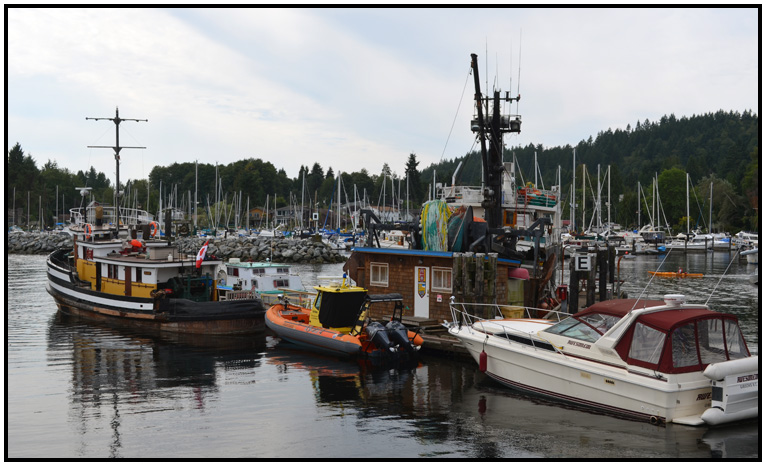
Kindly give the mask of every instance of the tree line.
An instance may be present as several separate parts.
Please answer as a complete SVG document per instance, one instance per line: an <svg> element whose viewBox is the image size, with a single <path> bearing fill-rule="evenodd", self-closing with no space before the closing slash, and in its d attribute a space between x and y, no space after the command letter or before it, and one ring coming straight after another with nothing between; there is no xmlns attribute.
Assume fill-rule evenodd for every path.
<svg viewBox="0 0 766 466"><path fill-rule="evenodd" d="M561 182L563 218L570 219L573 155L577 228L582 229L582 186L584 165L586 183L585 196L586 224L592 215L600 170L603 184L609 166L612 221L627 227L637 227L640 194L642 223L648 223L653 197L652 183L656 178L664 215L658 225L668 224L677 231L686 230L686 173L691 178L690 213L692 228L709 229L710 198L712 185L713 229L719 231L757 230L758 226L757 208L760 196L759 147L759 117L750 112L718 112L688 117L663 116L658 122L643 121L622 129L608 129L577 144L544 148L541 144L505 148L504 161L516 163L517 180L523 176L525 182L535 180L535 158L539 168L538 186L548 188ZM250 158L223 165L188 162L153 167L147 179L121 181L124 203L156 213L160 203L160 185L163 189L162 201L166 206L170 192L183 199L193 198L196 181L200 210L215 199L216 179L230 202L235 194L250 201L250 207L264 207L268 195L270 208L299 203L320 209L337 202L336 179L342 167L324 166L317 162L310 166L301 166L297 177L292 178L268 161ZM38 222L41 210L44 225L53 225L57 203L60 213L80 205L81 199L74 187L91 186L94 198L110 204L114 197L114 185L104 174L93 169L74 173L49 159L40 169L31 154L26 154L17 142L8 152L6 171L6 203L10 224L12 205L16 207L16 223L24 226L28 207L32 224ZM416 153L410 153L405 167L391 167L385 162L377 174L364 170L340 173L344 201L365 196L369 204L392 206L416 209L430 196L433 182L449 185L458 166L457 184L481 185L481 155L476 151L420 169ZM602 190L602 206L606 203L606 191ZM608 218L604 209L602 219Z"/></svg>

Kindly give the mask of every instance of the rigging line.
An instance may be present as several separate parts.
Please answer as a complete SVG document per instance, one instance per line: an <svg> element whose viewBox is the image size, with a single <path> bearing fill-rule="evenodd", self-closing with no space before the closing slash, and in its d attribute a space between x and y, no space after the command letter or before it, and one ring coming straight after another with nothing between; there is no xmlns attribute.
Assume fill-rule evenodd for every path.
<svg viewBox="0 0 766 466"><path fill-rule="evenodd" d="M631 309L631 311L635 308L638 303L655 277L654 273L647 284L639 295ZM670 250L667 251L664 258L655 271L656 272L658 272L661 268L664 263L670 255L670 253L672 249Z"/></svg>
<svg viewBox="0 0 766 466"><path fill-rule="evenodd" d="M463 90L453 122L449 132L447 140L440 158L440 164L443 159L447 146L456 122L465 92L469 78L471 74L470 69L469 72L466 76L466 81L465 81Z"/></svg>
<svg viewBox="0 0 766 466"><path fill-rule="evenodd" d="M731 260L726 269L717 283L711 292L710 296L708 298L705 303L706 307L709 301L712 297L723 278L725 276L733 262L739 254L739 250L737 250Z"/></svg>

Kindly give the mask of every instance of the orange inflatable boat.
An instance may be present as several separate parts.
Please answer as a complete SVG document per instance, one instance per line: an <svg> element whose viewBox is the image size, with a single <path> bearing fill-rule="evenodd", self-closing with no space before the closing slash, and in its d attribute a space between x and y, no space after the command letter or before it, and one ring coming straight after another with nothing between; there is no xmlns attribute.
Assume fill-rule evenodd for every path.
<svg viewBox="0 0 766 466"><path fill-rule="evenodd" d="M268 310L265 317L266 325L281 338L302 347L315 351L342 356L373 358L397 357L416 354L424 340L416 332L410 331L400 322L403 308L401 294L368 295L364 288L345 285L345 279L343 285L330 287L322 286L315 287L318 293L310 309L291 304L284 298ZM394 303L394 308L391 320L385 324L369 320L369 306L374 303Z"/></svg>

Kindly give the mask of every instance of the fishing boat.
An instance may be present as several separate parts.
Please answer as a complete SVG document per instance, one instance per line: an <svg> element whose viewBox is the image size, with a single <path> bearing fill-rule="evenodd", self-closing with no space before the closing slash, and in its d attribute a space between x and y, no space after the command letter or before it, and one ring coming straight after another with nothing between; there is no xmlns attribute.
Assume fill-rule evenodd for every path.
<svg viewBox="0 0 766 466"><path fill-rule="evenodd" d="M542 319L535 315L517 319L487 317L487 312L502 316L497 306L451 303L453 321L447 325L449 333L459 339L487 375L505 386L631 419L646 420L656 424L714 425L757 417L759 408L759 371L758 356L751 356L735 316L714 311L701 304L686 304L684 295L666 295L662 301L626 299L603 301L570 316L549 311Z"/></svg>
<svg viewBox="0 0 766 466"><path fill-rule="evenodd" d="M649 274L657 277L664 278L703 278L705 274L699 273L673 272L664 272L648 271Z"/></svg>
<svg viewBox="0 0 766 466"><path fill-rule="evenodd" d="M408 330L401 321L403 308L401 294L369 295L365 288L348 285L345 275L341 284L315 287L317 294L310 309L292 304L284 297L281 303L271 306L266 313L266 325L281 338L297 345L314 351L346 357L370 358L407 357L415 354L423 343L422 338L414 332ZM394 308L391 319L386 325L369 319L369 307L376 303L394 303Z"/></svg>
<svg viewBox="0 0 766 466"><path fill-rule="evenodd" d="M47 258L47 288L62 313L111 324L182 333L220 335L244 334L264 331L265 308L261 300L250 290L222 300L215 287L215 270L222 261L206 257L207 242L196 256L182 253L172 242L172 214L170 210L165 211L165 239L159 239L160 229L158 222L145 223L140 220L149 218L145 211L104 205L92 200L87 206L71 210L73 247L54 250ZM123 121L118 112L113 120L117 128L117 144L114 148L117 162L117 183L119 187L119 156L119 123Z"/></svg>

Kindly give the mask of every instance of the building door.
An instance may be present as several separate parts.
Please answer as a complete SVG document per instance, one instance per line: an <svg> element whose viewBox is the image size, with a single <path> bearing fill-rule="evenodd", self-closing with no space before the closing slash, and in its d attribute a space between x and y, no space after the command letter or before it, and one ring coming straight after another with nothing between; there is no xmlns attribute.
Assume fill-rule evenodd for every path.
<svg viewBox="0 0 766 466"><path fill-rule="evenodd" d="M429 318L429 267L417 266L415 270L414 311L414 316Z"/></svg>

